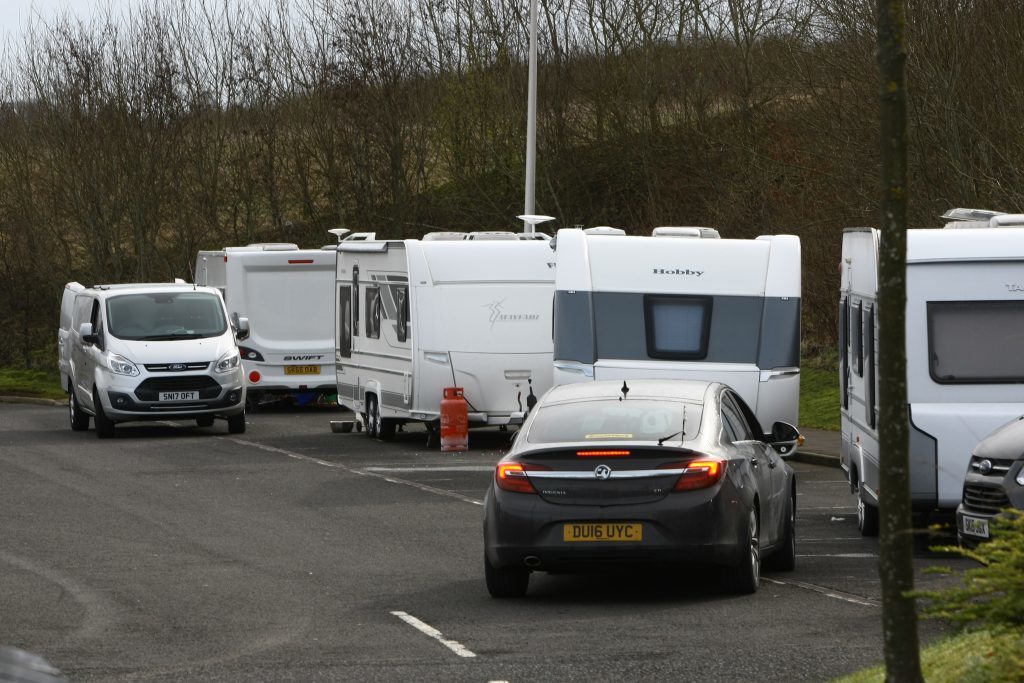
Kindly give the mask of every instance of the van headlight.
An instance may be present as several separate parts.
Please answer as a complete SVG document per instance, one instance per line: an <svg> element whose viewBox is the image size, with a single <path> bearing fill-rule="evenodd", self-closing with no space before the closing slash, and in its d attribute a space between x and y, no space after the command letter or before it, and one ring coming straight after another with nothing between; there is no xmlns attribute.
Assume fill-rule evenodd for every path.
<svg viewBox="0 0 1024 683"><path fill-rule="evenodd" d="M128 376L137 376L141 373L138 368L133 362L122 356L115 354L111 354L108 359L108 365L111 371L117 374Z"/></svg>
<svg viewBox="0 0 1024 683"><path fill-rule="evenodd" d="M224 355L216 362L215 371L219 373L227 373L239 367L240 361L239 351L235 350Z"/></svg>

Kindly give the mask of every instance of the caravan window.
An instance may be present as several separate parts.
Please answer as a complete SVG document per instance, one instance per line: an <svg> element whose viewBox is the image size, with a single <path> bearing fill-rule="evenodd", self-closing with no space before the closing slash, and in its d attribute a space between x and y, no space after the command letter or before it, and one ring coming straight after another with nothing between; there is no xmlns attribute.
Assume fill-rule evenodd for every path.
<svg viewBox="0 0 1024 683"><path fill-rule="evenodd" d="M365 320L366 330L366 337L372 339L380 339L381 301L379 287L366 287L366 315Z"/></svg>
<svg viewBox="0 0 1024 683"><path fill-rule="evenodd" d="M351 312L352 294L350 286L339 286L338 291L338 351L341 356L347 358L351 358L352 346L352 316Z"/></svg>
<svg viewBox="0 0 1024 683"><path fill-rule="evenodd" d="M1024 345L1024 301L954 301L950 302L928 302L927 307L929 368L932 379L941 384L972 383L976 384L1024 382L1024 354L1020 353Z"/></svg>
<svg viewBox="0 0 1024 683"><path fill-rule="evenodd" d="M875 306L872 304L867 307L865 326L865 338L867 371L866 388L866 417L868 425L873 429L876 425L875 409L876 399L876 368L875 345Z"/></svg>
<svg viewBox="0 0 1024 683"><path fill-rule="evenodd" d="M852 340L852 358L854 365L854 371L858 377L863 377L863 335L864 335L862 315L862 306L859 301L853 305L852 312L851 332Z"/></svg>
<svg viewBox="0 0 1024 683"><path fill-rule="evenodd" d="M849 374L849 325L848 300L844 298L840 300L839 321L839 359L841 399L842 408L848 408L849 402L848 390Z"/></svg>
<svg viewBox="0 0 1024 683"><path fill-rule="evenodd" d="M648 295L644 296L647 354L653 358L680 359L702 359L706 357L709 337L712 302L710 297Z"/></svg>
<svg viewBox="0 0 1024 683"><path fill-rule="evenodd" d="M408 299L408 287L396 287L394 291L395 292L397 312L396 313L396 327L397 339L400 343L408 341L408 334L410 309Z"/></svg>

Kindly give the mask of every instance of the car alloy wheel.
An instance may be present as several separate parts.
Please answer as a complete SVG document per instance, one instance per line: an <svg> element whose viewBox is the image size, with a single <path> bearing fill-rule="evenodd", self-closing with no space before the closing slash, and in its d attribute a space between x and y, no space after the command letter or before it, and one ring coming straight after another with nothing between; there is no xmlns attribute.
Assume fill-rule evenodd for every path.
<svg viewBox="0 0 1024 683"><path fill-rule="evenodd" d="M765 566L773 570L784 571L791 571L795 569L796 559L795 521L795 496L791 496L787 505L785 525L783 532L783 544L776 552L765 560Z"/></svg>
<svg viewBox="0 0 1024 683"><path fill-rule="evenodd" d="M747 528L740 545L743 556L739 564L728 569L724 576L727 587L731 592L738 594L751 594L757 591L759 585L760 569L759 526L758 508L754 507L750 511L748 519Z"/></svg>

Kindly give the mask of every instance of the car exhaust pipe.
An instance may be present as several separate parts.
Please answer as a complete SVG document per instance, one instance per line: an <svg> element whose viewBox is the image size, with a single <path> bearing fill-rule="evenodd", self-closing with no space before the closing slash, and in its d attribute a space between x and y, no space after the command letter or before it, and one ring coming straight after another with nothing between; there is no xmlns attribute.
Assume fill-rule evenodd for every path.
<svg viewBox="0 0 1024 683"><path fill-rule="evenodd" d="M530 568L538 568L541 564L541 559L536 556L526 556L523 561L526 566Z"/></svg>

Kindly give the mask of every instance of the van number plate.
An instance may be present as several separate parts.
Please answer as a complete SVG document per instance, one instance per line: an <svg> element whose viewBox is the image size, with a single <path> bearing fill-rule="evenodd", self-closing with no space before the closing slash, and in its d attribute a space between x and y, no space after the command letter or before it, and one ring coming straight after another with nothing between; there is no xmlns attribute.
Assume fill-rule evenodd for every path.
<svg viewBox="0 0 1024 683"><path fill-rule="evenodd" d="M159 396L159 401L164 402L193 401L198 400L198 391L181 391L177 392L167 391L162 391Z"/></svg>

